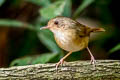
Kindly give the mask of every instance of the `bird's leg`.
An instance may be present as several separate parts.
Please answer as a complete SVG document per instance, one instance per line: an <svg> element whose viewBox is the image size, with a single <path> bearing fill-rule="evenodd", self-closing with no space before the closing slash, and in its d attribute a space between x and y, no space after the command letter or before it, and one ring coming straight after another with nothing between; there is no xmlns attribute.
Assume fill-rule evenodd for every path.
<svg viewBox="0 0 120 80"><path fill-rule="evenodd" d="M88 47L87 48L87 49L91 57L91 64L95 64L96 62L96 61L93 55L92 54L92 53Z"/></svg>
<svg viewBox="0 0 120 80"><path fill-rule="evenodd" d="M60 60L56 65L56 69L57 71L58 67L61 63L62 66L64 61L72 52L70 51L69 53L62 58Z"/></svg>

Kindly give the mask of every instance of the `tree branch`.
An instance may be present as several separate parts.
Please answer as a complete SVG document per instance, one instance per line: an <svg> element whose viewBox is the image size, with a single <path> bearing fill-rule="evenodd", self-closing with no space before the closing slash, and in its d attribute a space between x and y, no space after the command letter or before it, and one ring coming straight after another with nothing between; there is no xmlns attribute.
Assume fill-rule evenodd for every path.
<svg viewBox="0 0 120 80"><path fill-rule="evenodd" d="M19 80L17 79L22 80L20 79L25 80L54 80L52 79L57 80L55 79L60 80L82 80L80 79L85 80L104 80L102 79L107 80L120 80L120 61L118 60L97 60L97 62L95 66L90 64L90 62L88 61L82 61L68 62L64 62L66 63L62 66L64 67L59 67L57 72L55 69L55 64L40 64L24 66L20 66L7 68L0 68L0 80Z"/></svg>

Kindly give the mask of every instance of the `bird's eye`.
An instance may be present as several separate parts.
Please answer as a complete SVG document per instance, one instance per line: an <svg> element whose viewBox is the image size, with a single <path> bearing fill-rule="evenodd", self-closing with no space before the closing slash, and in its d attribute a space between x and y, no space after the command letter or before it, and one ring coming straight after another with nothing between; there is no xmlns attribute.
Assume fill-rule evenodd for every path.
<svg viewBox="0 0 120 80"><path fill-rule="evenodd" d="M55 21L54 24L57 25L58 25L58 21Z"/></svg>

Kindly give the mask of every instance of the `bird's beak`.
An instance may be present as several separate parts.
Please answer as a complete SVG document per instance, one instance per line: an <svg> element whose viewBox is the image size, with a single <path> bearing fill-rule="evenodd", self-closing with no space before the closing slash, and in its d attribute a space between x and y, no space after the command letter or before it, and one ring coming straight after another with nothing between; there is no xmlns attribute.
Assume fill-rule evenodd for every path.
<svg viewBox="0 0 120 80"><path fill-rule="evenodd" d="M51 27L47 26L43 26L45 27L41 27L40 30L45 29L49 29Z"/></svg>

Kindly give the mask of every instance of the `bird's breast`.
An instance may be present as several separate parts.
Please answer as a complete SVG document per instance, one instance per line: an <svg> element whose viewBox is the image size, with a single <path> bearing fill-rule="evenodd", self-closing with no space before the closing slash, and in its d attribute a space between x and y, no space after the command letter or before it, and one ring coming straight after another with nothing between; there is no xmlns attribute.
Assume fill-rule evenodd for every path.
<svg viewBox="0 0 120 80"><path fill-rule="evenodd" d="M83 37L81 38L74 33L69 33L61 32L57 32L59 33L55 34L55 39L58 45L63 49L67 51L72 51L73 52L81 50L85 48L86 46L87 48L88 42L88 38L90 37Z"/></svg>

